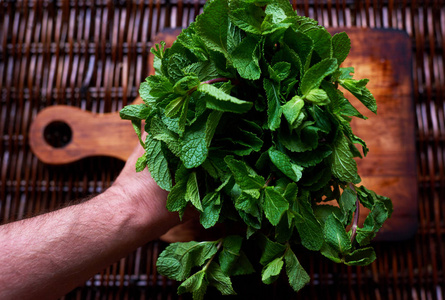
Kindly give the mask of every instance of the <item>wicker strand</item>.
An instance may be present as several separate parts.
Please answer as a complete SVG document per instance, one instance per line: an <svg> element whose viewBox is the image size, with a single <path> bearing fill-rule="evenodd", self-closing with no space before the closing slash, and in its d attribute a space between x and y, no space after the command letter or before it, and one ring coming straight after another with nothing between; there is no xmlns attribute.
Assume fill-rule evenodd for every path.
<svg viewBox="0 0 445 300"><path fill-rule="evenodd" d="M185 27L201 12L204 1L196 0L181 1L147 0L119 1L104 0L88 1L30 1L0 1L0 132L2 139L0 145L0 223L8 222L55 209L70 201L103 191L113 182L124 163L108 158L90 158L68 166L52 167L43 164L31 153L28 143L28 132L31 121L43 108L56 104L66 104L99 113L117 111L136 97L139 84L149 72L148 54L155 34L171 26ZM441 0L292 0L292 4L299 14L317 18L322 25L336 27L381 27L405 30L413 40L413 83L416 124L419 200L419 229L414 239L401 243L376 244L377 262L368 267L348 267L332 264L318 256L303 254L303 261L312 278L310 284L298 295L298 299L443 299L445 291L445 200L445 90L445 1ZM158 275L155 266L156 259L165 244L153 241L96 275L82 287L67 295L64 299L94 299L98 298L123 299L177 299L176 290L178 284ZM263 295L284 295L290 289L276 285Z"/></svg>

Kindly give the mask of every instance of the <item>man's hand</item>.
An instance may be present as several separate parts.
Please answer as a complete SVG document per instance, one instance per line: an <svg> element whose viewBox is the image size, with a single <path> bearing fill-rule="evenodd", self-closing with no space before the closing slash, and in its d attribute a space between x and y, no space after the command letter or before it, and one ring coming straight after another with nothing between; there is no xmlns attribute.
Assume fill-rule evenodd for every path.
<svg viewBox="0 0 445 300"><path fill-rule="evenodd" d="M166 199L168 193L160 188L153 179L147 169L140 172L135 171L136 160L144 154L144 149L139 144L128 159L123 169L113 185L110 189L110 192L116 193L122 196L127 202L129 207L135 209L135 214L141 226L146 226L149 231L150 240L159 237L172 227L179 224L179 218L177 213L168 212L166 208Z"/></svg>
<svg viewBox="0 0 445 300"><path fill-rule="evenodd" d="M158 187L147 170L137 174L135 170L135 162L143 153L143 148L139 145L131 156L114 184L102 194L87 201L46 214L0 226L0 299L56 299L62 296L95 274L142 245L158 237L179 222L178 214L168 212L165 206L167 193Z"/></svg>

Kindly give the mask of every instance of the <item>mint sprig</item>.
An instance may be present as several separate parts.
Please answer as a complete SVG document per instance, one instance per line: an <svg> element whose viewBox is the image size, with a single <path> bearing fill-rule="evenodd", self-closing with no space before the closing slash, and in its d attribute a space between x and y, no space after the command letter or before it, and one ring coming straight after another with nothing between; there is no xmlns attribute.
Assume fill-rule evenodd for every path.
<svg viewBox="0 0 445 300"><path fill-rule="evenodd" d="M258 279L267 284L274 282L283 271L287 274L291 287L296 291L301 290L310 279L296 255L300 246L320 253L333 261L350 265L367 265L377 257L369 243L392 212L391 200L361 186L355 158L366 156L368 149L365 142L353 133L350 124L352 117L366 119L344 96L339 86L356 97L372 112L377 112L376 101L366 86L368 79L353 79L353 68L339 67L350 51L350 41L346 33L331 35L313 20L296 14L287 0L212 0L207 3L203 13L187 29L183 30L170 49L163 43L152 48L156 75L148 77L140 86L140 94L145 104L127 106L120 111L121 118L131 120L146 152L137 162L136 169L140 171L147 167L160 187L168 191L167 208L182 215L188 205L200 212L200 221L205 229L224 223L227 235L207 241L170 244L159 257L157 264L160 273L182 282L177 293L191 292L195 299L202 299L208 287L214 287L225 295L234 294L231 277L258 272ZM357 228L359 204L371 210L362 228ZM148 135L142 142L142 120ZM243 251L253 247L256 251Z"/></svg>

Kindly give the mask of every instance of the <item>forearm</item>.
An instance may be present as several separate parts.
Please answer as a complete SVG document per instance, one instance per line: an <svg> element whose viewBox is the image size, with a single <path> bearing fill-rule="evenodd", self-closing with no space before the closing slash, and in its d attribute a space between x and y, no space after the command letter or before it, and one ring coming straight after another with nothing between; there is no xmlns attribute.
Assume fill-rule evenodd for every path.
<svg viewBox="0 0 445 300"><path fill-rule="evenodd" d="M0 299L53 299L63 295L93 275L99 270L104 268L138 247L162 234L177 222L177 217L165 218L166 212L159 212L150 208L136 203L134 197L129 198L112 188L104 193L86 202L33 218L13 223L0 227L0 264L2 272L0 272ZM164 201L158 191L153 197L160 198L153 200Z"/></svg>

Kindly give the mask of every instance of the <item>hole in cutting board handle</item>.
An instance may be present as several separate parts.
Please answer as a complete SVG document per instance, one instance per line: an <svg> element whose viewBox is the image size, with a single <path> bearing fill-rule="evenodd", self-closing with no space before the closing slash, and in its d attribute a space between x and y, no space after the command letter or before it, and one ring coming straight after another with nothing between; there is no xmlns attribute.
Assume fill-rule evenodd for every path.
<svg viewBox="0 0 445 300"><path fill-rule="evenodd" d="M51 146L55 148L62 148L66 146L71 142L72 138L72 130L70 126L66 123L62 121L53 121L47 125L44 129L44 138L47 143Z"/></svg>

